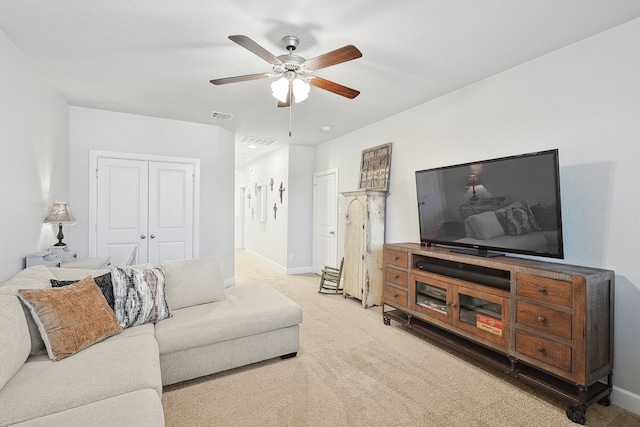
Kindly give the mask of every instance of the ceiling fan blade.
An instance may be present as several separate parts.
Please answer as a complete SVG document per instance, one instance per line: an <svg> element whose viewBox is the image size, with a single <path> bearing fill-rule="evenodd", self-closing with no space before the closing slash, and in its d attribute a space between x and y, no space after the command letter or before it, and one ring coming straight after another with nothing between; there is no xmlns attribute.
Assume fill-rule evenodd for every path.
<svg viewBox="0 0 640 427"><path fill-rule="evenodd" d="M230 77L211 80L209 82L215 85L219 85L238 82L254 80L262 79L271 77L271 75L266 73L258 73L256 74L244 75L240 76Z"/></svg>
<svg viewBox="0 0 640 427"><path fill-rule="evenodd" d="M362 57L362 53L353 45L348 45L343 47L311 59L304 62L305 66L311 70L316 70L338 64L344 62Z"/></svg>
<svg viewBox="0 0 640 427"><path fill-rule="evenodd" d="M243 35L234 35L227 37L231 40L250 51L256 55L260 57L270 64L275 65L282 64L282 61L273 54L248 37Z"/></svg>
<svg viewBox="0 0 640 427"><path fill-rule="evenodd" d="M351 99L356 97L361 93L358 91L331 81L318 77L313 77L309 82L310 85L326 90L345 97Z"/></svg>

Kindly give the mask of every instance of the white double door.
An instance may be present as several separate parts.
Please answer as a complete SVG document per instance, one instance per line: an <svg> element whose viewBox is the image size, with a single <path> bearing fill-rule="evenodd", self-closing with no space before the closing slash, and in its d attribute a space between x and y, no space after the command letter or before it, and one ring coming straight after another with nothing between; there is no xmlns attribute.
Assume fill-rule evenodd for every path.
<svg viewBox="0 0 640 427"><path fill-rule="evenodd" d="M159 266L163 261L173 259L193 258L194 223L194 164L98 157L97 162L96 180L96 256L110 256L112 264L121 266L129 264L151 263Z"/></svg>

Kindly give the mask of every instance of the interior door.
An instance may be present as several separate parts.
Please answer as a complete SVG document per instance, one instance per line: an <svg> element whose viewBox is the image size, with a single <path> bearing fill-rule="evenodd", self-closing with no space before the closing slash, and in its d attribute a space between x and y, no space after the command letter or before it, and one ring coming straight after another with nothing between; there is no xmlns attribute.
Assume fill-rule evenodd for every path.
<svg viewBox="0 0 640 427"><path fill-rule="evenodd" d="M192 164L182 164L158 162L149 162L149 193L148 262L158 265L167 260L180 259L188 259L193 257L193 182L194 168Z"/></svg>
<svg viewBox="0 0 640 427"><path fill-rule="evenodd" d="M337 170L328 171L314 174L314 255L313 272L320 275L322 270L325 265L338 267L337 252L337 180Z"/></svg>
<svg viewBox="0 0 640 427"><path fill-rule="evenodd" d="M145 161L107 158L98 158L97 195L96 253L97 257L110 256L113 265L125 265L132 255L134 263L145 262L148 258L148 247L147 243L148 225L148 167L149 163Z"/></svg>

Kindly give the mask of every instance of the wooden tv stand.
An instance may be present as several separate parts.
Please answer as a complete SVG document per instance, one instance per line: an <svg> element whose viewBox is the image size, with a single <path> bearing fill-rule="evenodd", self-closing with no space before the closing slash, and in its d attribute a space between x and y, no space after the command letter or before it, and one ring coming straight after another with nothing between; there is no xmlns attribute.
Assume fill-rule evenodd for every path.
<svg viewBox="0 0 640 427"><path fill-rule="evenodd" d="M391 320L397 321L427 336L565 401L567 417L575 423L585 424L587 407L596 402L608 406L612 387L614 271L508 257L485 258L455 253L446 248L426 247L411 243L384 244L384 282L382 310L384 323L389 325Z"/></svg>

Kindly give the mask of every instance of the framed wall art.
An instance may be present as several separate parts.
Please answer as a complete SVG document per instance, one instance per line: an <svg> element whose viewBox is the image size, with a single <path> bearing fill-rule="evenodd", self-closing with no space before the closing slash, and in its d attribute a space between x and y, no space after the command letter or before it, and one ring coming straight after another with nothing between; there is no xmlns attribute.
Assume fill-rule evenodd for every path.
<svg viewBox="0 0 640 427"><path fill-rule="evenodd" d="M389 143L363 150L360 167L360 172L359 189L375 188L376 189L387 189L390 170L392 143Z"/></svg>

